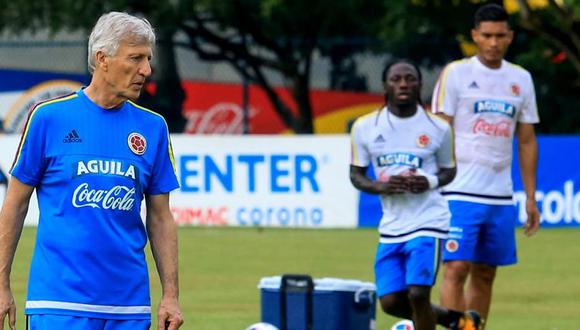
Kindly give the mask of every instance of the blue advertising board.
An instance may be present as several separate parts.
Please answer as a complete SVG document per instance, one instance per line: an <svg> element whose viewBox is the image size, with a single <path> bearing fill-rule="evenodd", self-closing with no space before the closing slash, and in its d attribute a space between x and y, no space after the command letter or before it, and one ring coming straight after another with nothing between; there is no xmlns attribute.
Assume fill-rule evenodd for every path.
<svg viewBox="0 0 580 330"><path fill-rule="evenodd" d="M580 184L580 136L538 136L539 157L538 161L536 198L542 215L541 220L541 227L580 226L580 192L578 188ZM361 193L358 212L359 220L359 227L377 227L381 217L381 209L379 200L376 195ZM512 168L512 174L514 186L514 201L518 210L518 222L522 224L526 221L525 202L525 195L519 169L519 164L517 154L517 145L514 143L514 160Z"/></svg>
<svg viewBox="0 0 580 330"><path fill-rule="evenodd" d="M35 86L36 85L46 81L55 80L66 80L77 81L81 83L86 83L91 77L87 75L66 73L54 72L31 71L4 69L0 69L0 92L19 91L24 91Z"/></svg>

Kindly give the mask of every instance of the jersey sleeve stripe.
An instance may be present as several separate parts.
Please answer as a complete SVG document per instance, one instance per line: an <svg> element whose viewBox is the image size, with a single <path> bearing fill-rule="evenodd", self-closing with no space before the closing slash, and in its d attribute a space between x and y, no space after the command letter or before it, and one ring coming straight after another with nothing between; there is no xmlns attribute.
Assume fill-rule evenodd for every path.
<svg viewBox="0 0 580 330"><path fill-rule="evenodd" d="M355 166L360 166L358 159L359 159L358 150L356 146L356 142L357 144L355 133L367 118L378 115L380 110L377 110L370 113L364 115L355 120L354 124L352 126L350 134L351 142L351 164Z"/></svg>
<svg viewBox="0 0 580 330"><path fill-rule="evenodd" d="M358 151L356 147L356 141L355 132L360 122L360 118L355 121L355 122L352 126L350 134L351 144L351 164L357 166L358 155Z"/></svg>
<svg viewBox="0 0 580 330"><path fill-rule="evenodd" d="M433 109L431 110L434 112L439 112L445 96L447 80L450 69L450 68L453 63L451 63L445 67L441 73L435 88L435 96L436 94L435 101L435 105Z"/></svg>
<svg viewBox="0 0 580 330"><path fill-rule="evenodd" d="M24 143L26 140L28 134L29 128L34 116L40 108L44 107L43 106L76 98L79 95L75 93L68 94L55 98L48 100L42 101L34 105L31 109L28 115L25 125L17 150L11 169L13 169L19 161Z"/></svg>
<svg viewBox="0 0 580 330"><path fill-rule="evenodd" d="M430 110L435 113L439 111L443 103L445 97L447 86L447 80L452 67L453 67L460 63L468 61L468 59L460 59L462 60L457 60L450 63L443 69L436 84L434 92L435 99L434 108Z"/></svg>
<svg viewBox="0 0 580 330"><path fill-rule="evenodd" d="M171 142L168 126L163 116L151 110L141 106L131 101L128 101L130 104L139 109L160 117L162 119L165 126L167 136L168 144L168 154L174 173L177 178L177 173L175 161Z"/></svg>

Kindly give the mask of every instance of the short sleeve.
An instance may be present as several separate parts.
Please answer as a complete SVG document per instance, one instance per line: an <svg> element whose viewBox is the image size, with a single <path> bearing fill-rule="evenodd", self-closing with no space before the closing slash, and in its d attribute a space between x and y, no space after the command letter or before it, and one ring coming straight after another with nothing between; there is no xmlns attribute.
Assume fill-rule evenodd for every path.
<svg viewBox="0 0 580 330"><path fill-rule="evenodd" d="M432 98L431 111L434 113L443 113L449 116L455 116L458 101L457 94L457 90L455 87L455 72L453 62L444 68L435 86Z"/></svg>
<svg viewBox="0 0 580 330"><path fill-rule="evenodd" d="M436 153L437 164L439 168L451 168L456 167L456 163L454 153L454 140L453 131L449 125L445 122L445 131L442 137L441 143L439 148Z"/></svg>
<svg viewBox="0 0 580 330"><path fill-rule="evenodd" d="M178 180L176 174L174 157L169 134L166 123L163 120L163 124L160 130L159 136L159 142L152 172L147 191L147 194L152 195L165 194L179 187Z"/></svg>
<svg viewBox="0 0 580 330"><path fill-rule="evenodd" d="M353 125L351 129L351 165L361 167L365 167L369 166L370 160L370 154L364 136L364 129L362 129L363 124L361 119L358 119Z"/></svg>
<svg viewBox="0 0 580 330"><path fill-rule="evenodd" d="M20 181L31 186L36 186L41 182L46 166L45 158L46 150L45 144L46 142L46 126L42 109L43 108L37 107L31 110L20 141L10 173Z"/></svg>
<svg viewBox="0 0 580 330"><path fill-rule="evenodd" d="M528 72L527 79L527 85L526 92L524 95L525 98L522 105L522 109L518 118L518 122L524 123L528 123L532 124L539 123L539 118L537 106L535 90L534 86L533 81L530 74Z"/></svg>

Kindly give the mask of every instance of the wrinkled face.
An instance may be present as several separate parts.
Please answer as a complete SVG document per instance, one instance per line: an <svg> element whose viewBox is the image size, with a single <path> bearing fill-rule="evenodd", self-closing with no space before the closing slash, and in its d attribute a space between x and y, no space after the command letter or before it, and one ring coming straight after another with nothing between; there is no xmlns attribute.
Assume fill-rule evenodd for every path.
<svg viewBox="0 0 580 330"><path fill-rule="evenodd" d="M409 105L416 104L418 101L421 85L418 74L414 66L408 63L396 63L388 70L384 87L389 103L399 105Z"/></svg>
<svg viewBox="0 0 580 330"><path fill-rule="evenodd" d="M152 50L150 45L146 43L134 44L126 42L122 42L116 54L112 56L105 55L103 68L105 81L115 96L123 99L136 100L139 96L146 79L150 76L152 71L150 63L152 55Z"/></svg>
<svg viewBox="0 0 580 330"><path fill-rule="evenodd" d="M497 67L501 66L501 62L505 55L513 37L513 32L509 27L508 22L501 22L485 21L480 23L478 27L472 30L472 37L478 48L478 56L482 63L490 67Z"/></svg>

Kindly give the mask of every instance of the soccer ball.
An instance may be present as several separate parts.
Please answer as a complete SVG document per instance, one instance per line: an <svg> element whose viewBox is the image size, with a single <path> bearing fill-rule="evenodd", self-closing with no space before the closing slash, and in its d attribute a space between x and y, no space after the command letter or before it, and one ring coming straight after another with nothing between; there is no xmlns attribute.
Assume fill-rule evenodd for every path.
<svg viewBox="0 0 580 330"><path fill-rule="evenodd" d="M246 330L279 330L277 327L269 323L261 322L259 323L257 323L253 324L246 328Z"/></svg>
<svg viewBox="0 0 580 330"><path fill-rule="evenodd" d="M401 320L393 325L391 328L391 330L414 330L414 325L412 321L408 320Z"/></svg>

